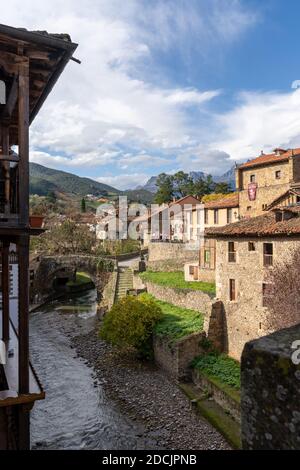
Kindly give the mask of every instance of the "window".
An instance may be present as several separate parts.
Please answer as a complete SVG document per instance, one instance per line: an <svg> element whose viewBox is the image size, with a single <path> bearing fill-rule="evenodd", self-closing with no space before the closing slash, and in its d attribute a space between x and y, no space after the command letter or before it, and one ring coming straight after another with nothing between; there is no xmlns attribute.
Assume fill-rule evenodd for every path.
<svg viewBox="0 0 300 470"><path fill-rule="evenodd" d="M250 211L252 208L252 206L247 206L247 211Z"/></svg>
<svg viewBox="0 0 300 470"><path fill-rule="evenodd" d="M206 264L209 264L210 262L211 255L210 250L205 250L204 253L204 260Z"/></svg>
<svg viewBox="0 0 300 470"><path fill-rule="evenodd" d="M262 305L263 307L267 307L268 305L268 301L272 294L272 284L263 283L262 286Z"/></svg>
<svg viewBox="0 0 300 470"><path fill-rule="evenodd" d="M215 209L214 212L214 224L218 224L219 222L219 213L218 209Z"/></svg>
<svg viewBox="0 0 300 470"><path fill-rule="evenodd" d="M190 275L194 275L195 268L194 270L195 267L190 265L189 268L189 273Z"/></svg>
<svg viewBox="0 0 300 470"><path fill-rule="evenodd" d="M272 266L273 264L273 244L271 243L264 243L263 246L263 262L264 266Z"/></svg>
<svg viewBox="0 0 300 470"><path fill-rule="evenodd" d="M253 242L248 242L248 251L253 252L256 250L255 245L255 243Z"/></svg>
<svg viewBox="0 0 300 470"><path fill-rule="evenodd" d="M207 224L208 224L208 209L205 209L204 212L204 223Z"/></svg>
<svg viewBox="0 0 300 470"><path fill-rule="evenodd" d="M262 209L263 211L267 209L267 204L262 204Z"/></svg>
<svg viewBox="0 0 300 470"><path fill-rule="evenodd" d="M228 261L231 262L236 262L236 246L235 242L228 242Z"/></svg>
<svg viewBox="0 0 300 470"><path fill-rule="evenodd" d="M231 223L232 221L232 208L228 208L227 211L227 223Z"/></svg>
<svg viewBox="0 0 300 470"><path fill-rule="evenodd" d="M250 182L253 183L256 181L255 174L251 174L253 175L250 175Z"/></svg>
<svg viewBox="0 0 300 470"><path fill-rule="evenodd" d="M235 301L236 299L236 288L235 279L229 279L229 297L230 301Z"/></svg>
<svg viewBox="0 0 300 470"><path fill-rule="evenodd" d="M275 177L276 179L280 179L281 177L281 170L277 170L275 173Z"/></svg>

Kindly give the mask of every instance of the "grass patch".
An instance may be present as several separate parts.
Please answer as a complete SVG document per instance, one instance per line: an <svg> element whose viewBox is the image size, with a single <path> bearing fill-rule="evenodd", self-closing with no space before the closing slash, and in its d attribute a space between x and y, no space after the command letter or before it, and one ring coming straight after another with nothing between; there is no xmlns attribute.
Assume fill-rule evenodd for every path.
<svg viewBox="0 0 300 470"><path fill-rule="evenodd" d="M76 275L76 280L74 281L68 281L66 285L69 287L80 286L93 282L89 276L89 275L83 272L77 272Z"/></svg>
<svg viewBox="0 0 300 470"><path fill-rule="evenodd" d="M203 330L203 323L204 319L202 314L193 310L181 308L165 302L156 299L149 294L143 294L140 296L154 300L156 304L160 307L163 313L163 318L154 326L154 332L158 335L168 337L173 342L178 340L185 336L186 336L195 332L199 332Z"/></svg>
<svg viewBox="0 0 300 470"><path fill-rule="evenodd" d="M148 271L140 274L141 280L147 281L163 286L181 289L198 290L211 294L215 295L216 291L214 283L210 283L206 282L198 281L189 282L184 280L184 272L154 272Z"/></svg>
<svg viewBox="0 0 300 470"><path fill-rule="evenodd" d="M239 362L225 355L225 354L210 353L196 358L193 362L193 367L201 371L209 377L218 379L221 382L228 385L236 390L240 390L240 366Z"/></svg>

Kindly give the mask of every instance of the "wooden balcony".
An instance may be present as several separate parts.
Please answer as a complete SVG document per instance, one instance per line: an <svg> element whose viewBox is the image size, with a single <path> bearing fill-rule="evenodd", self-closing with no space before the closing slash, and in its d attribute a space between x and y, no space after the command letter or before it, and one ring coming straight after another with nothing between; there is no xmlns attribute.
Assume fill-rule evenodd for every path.
<svg viewBox="0 0 300 470"><path fill-rule="evenodd" d="M34 403L37 400L41 400L45 398L45 393L39 380L31 364L29 368L29 392L25 394L20 394L18 391L19 387L18 382L18 376L19 372L18 367L18 355L19 343L16 328L12 321L10 321L10 339L6 343L6 364L0 366L0 407L5 407L14 405ZM0 311L0 338L2 335L2 314Z"/></svg>

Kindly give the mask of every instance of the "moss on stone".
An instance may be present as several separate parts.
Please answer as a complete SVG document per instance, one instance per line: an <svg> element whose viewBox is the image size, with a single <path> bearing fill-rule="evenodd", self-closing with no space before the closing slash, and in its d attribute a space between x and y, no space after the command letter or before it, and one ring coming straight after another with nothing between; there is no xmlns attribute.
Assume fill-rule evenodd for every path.
<svg viewBox="0 0 300 470"><path fill-rule="evenodd" d="M216 403L212 400L207 399L202 396L199 396L199 394L191 385L187 384L180 384L179 386L189 399L196 403L197 409L203 417L213 425L225 438L235 449L241 449L240 425L226 412Z"/></svg>

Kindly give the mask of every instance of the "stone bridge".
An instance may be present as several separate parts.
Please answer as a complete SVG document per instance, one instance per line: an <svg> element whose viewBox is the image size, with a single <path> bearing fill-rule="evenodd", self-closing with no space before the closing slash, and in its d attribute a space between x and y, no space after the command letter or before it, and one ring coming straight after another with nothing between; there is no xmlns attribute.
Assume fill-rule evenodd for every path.
<svg viewBox="0 0 300 470"><path fill-rule="evenodd" d="M75 279L76 271L82 271L88 274L96 287L99 299L101 298L103 289L109 280L111 274L114 269L114 261L108 260L94 256L88 255L61 255L57 256L39 256L32 260L30 265L31 279L31 297L34 298L37 294L41 300L56 292L59 285L63 286L67 281Z"/></svg>

